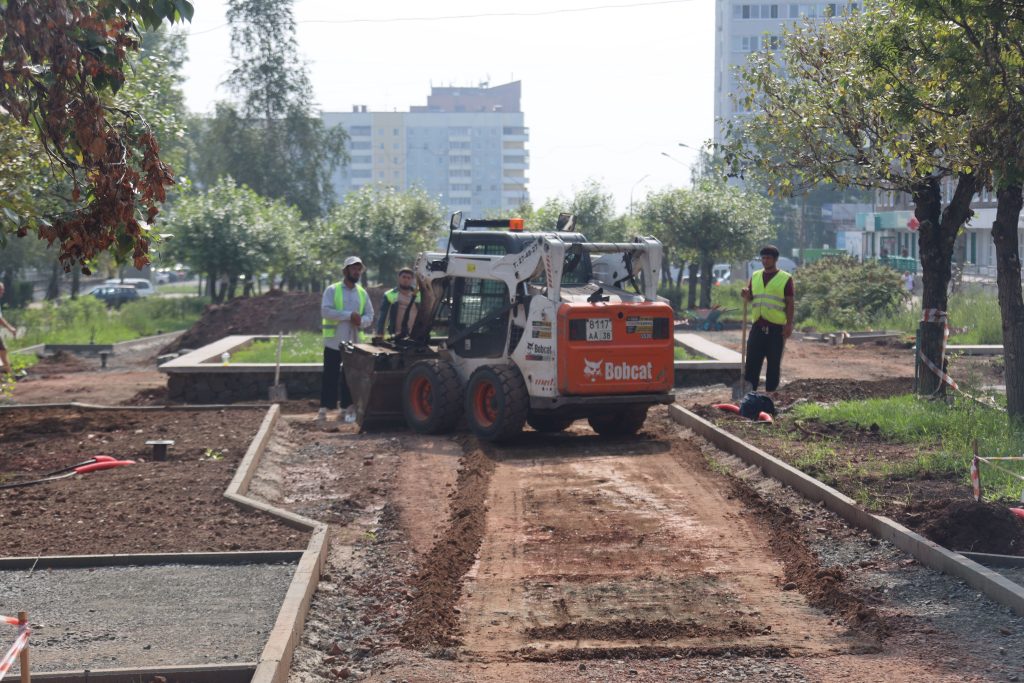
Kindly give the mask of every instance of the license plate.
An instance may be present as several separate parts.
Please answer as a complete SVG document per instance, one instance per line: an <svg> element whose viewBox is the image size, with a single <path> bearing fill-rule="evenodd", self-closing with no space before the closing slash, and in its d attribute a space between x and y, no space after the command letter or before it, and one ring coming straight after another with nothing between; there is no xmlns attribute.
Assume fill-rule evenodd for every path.
<svg viewBox="0 0 1024 683"><path fill-rule="evenodd" d="M603 318L593 318L587 319L586 336L586 341L612 341L612 323L611 319Z"/></svg>

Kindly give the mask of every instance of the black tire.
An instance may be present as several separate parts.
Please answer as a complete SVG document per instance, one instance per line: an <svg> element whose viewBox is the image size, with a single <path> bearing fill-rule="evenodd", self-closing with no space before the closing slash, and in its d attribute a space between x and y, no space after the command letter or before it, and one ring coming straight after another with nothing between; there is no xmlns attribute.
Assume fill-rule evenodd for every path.
<svg viewBox="0 0 1024 683"><path fill-rule="evenodd" d="M479 438L486 441L501 441L512 437L520 433L526 420L529 404L529 400L525 383L517 368L509 366L494 366L486 365L478 368L471 376L465 395L465 410L467 422L472 432Z"/></svg>
<svg viewBox="0 0 1024 683"><path fill-rule="evenodd" d="M458 421L462 408L462 388L457 374L452 364L444 360L433 359L416 362L409 371L403 383L402 398L403 410L407 424L413 430L420 433L435 434L451 431Z"/></svg>
<svg viewBox="0 0 1024 683"><path fill-rule="evenodd" d="M571 425L574 419L556 415L529 413L525 421L535 430L542 433L555 433L563 431Z"/></svg>
<svg viewBox="0 0 1024 683"><path fill-rule="evenodd" d="M617 413L595 415L588 418L588 422L594 431L603 436L628 436L636 434L642 428L647 416L648 406L630 406Z"/></svg>

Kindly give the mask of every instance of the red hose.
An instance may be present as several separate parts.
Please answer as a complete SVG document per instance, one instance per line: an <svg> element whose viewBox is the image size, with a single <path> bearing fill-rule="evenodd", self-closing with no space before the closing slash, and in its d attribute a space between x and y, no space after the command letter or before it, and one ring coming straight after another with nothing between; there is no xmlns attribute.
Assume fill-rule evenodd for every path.
<svg viewBox="0 0 1024 683"><path fill-rule="evenodd" d="M81 474L127 465L135 464L134 460L106 460L89 464L74 468L74 472Z"/></svg>
<svg viewBox="0 0 1024 683"><path fill-rule="evenodd" d="M739 406L737 405L724 403L722 404L713 404L712 407L725 411L734 413L739 415Z"/></svg>
<svg viewBox="0 0 1024 683"><path fill-rule="evenodd" d="M1024 508L1014 507L1008 509L1015 515L1020 518L1024 518Z"/></svg>

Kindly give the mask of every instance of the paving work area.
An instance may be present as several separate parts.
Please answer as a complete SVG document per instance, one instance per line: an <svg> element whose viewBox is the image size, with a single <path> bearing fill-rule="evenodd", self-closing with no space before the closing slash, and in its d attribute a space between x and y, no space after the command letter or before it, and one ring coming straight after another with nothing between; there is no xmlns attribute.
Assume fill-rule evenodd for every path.
<svg viewBox="0 0 1024 683"><path fill-rule="evenodd" d="M637 439L603 440L581 425L554 437L527 432L510 444L482 446L469 436L429 437L406 433L358 434L348 425L328 434L312 429L309 414L288 414L273 437L253 489L254 494L331 524L332 549L288 679L308 683L352 678L379 681L721 680L864 681L1013 681L1024 669L1024 620L957 580L925 568L888 543L876 539L711 447L658 411Z"/></svg>
<svg viewBox="0 0 1024 683"><path fill-rule="evenodd" d="M545 435L529 430L501 445L485 444L464 432L435 437L400 431L360 434L349 424L323 431L312 425L316 406L298 400L285 404L249 494L327 524L332 545L292 663L289 681L311 683L340 680L407 681L729 681L1016 681L1024 677L1024 621L962 582L926 568L890 544L870 536L708 444L655 409L636 438L599 438L581 420L563 434ZM784 383L805 379L833 386L835 396L859 396L864 382L906 378L912 368L902 351L792 344L784 363ZM729 386L685 391L679 401L713 401L729 397ZM88 373L69 374L53 382L86 386ZM123 391L122 401L136 400L127 388L110 385L107 394ZM41 393L46 380L17 387ZM124 648L136 648L136 638L121 641Z"/></svg>
<svg viewBox="0 0 1024 683"><path fill-rule="evenodd" d="M233 664L256 661L273 625L295 568L294 562L274 564L129 566L0 571L0 590L3 606L31 606L31 666L33 671L75 671L184 665Z"/></svg>

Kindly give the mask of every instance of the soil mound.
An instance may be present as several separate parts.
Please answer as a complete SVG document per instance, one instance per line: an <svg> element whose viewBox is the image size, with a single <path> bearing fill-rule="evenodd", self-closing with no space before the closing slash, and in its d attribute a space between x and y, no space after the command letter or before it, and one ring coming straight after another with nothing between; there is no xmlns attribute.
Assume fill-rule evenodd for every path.
<svg viewBox="0 0 1024 683"><path fill-rule="evenodd" d="M848 400L862 400L872 398L883 398L912 392L913 387L911 378L892 378L888 379L863 381L832 379L802 379L787 384L779 389L778 396L775 401L777 405L787 405L796 400L801 398L821 403L829 403Z"/></svg>
<svg viewBox="0 0 1024 683"><path fill-rule="evenodd" d="M1024 522L1013 514L1007 507L983 502L967 501L955 501L940 509L932 508L933 518L921 527L922 533L933 541L953 550L1011 555L1024 555Z"/></svg>
<svg viewBox="0 0 1024 683"><path fill-rule="evenodd" d="M321 327L320 308L322 293L290 292L274 289L261 296L236 298L221 304L208 305L199 320L187 331L174 342L162 349L160 353L172 353L184 349L196 349L229 335L262 334L274 334L278 332L319 331ZM375 311L379 311L383 293L387 287L366 288Z"/></svg>
<svg viewBox="0 0 1024 683"><path fill-rule="evenodd" d="M177 340L161 351L168 354L183 349L196 349L229 335L244 334L272 334L277 332L316 331L320 328L320 293L294 292L284 292L280 290L273 290L261 296L237 298L222 304L211 304L207 306L199 320Z"/></svg>

